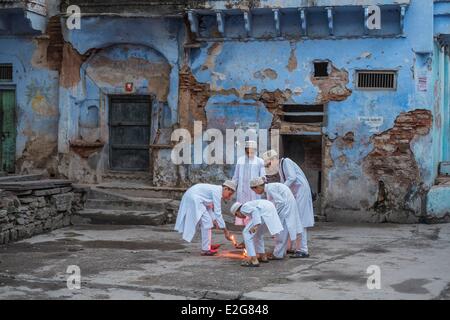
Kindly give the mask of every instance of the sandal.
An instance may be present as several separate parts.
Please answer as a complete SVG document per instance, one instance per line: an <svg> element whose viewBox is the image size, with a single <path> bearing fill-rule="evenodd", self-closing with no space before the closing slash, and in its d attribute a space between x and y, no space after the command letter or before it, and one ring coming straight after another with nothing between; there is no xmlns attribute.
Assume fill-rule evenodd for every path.
<svg viewBox="0 0 450 320"><path fill-rule="evenodd" d="M258 258L259 262L262 263L269 263L269 260L267 256L264 258Z"/></svg>
<svg viewBox="0 0 450 320"><path fill-rule="evenodd" d="M252 268L256 267L260 267L260 266L259 262L258 264L255 264L249 261L246 261L242 263L241 266L244 267L248 267Z"/></svg>
<svg viewBox="0 0 450 320"><path fill-rule="evenodd" d="M209 250L210 251L202 251L201 256L215 256L217 253L217 251L213 251Z"/></svg>
<svg viewBox="0 0 450 320"><path fill-rule="evenodd" d="M238 249L245 249L245 243L243 243L236 245L235 248Z"/></svg>
<svg viewBox="0 0 450 320"><path fill-rule="evenodd" d="M214 251L219 249L221 246L220 244L212 244L211 246L211 250L215 250Z"/></svg>
<svg viewBox="0 0 450 320"><path fill-rule="evenodd" d="M295 252L295 254L291 255L290 258L295 259L304 258L302 259L307 258L311 257L310 256L308 253L300 252L302 251L299 251Z"/></svg>
<svg viewBox="0 0 450 320"><path fill-rule="evenodd" d="M280 261L285 259L283 258L279 258L272 255L271 255L266 258L270 261Z"/></svg>

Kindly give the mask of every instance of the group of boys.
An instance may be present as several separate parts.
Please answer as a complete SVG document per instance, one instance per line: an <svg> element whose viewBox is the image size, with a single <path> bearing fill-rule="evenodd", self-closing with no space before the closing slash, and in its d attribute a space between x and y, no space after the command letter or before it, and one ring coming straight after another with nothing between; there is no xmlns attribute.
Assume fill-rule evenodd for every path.
<svg viewBox="0 0 450 320"><path fill-rule="evenodd" d="M222 186L206 184L198 184L190 188L183 196L178 214L175 230L183 234L183 240L192 242L198 228L201 233L203 256L212 256L218 253L219 245L211 244L213 228L223 230L225 238L230 241L235 241L234 237L227 228L222 215L222 200L231 200L236 193L237 202L231 207L231 212L235 217L235 225L244 226L243 235L244 242L240 245L235 244L237 248L246 248L248 259L241 264L245 267L259 267L261 263L267 263L271 260L282 260L288 255L292 258L309 258L307 229L314 226L314 218L312 194L307 178L301 168L294 162L288 158L280 159L277 152L273 150L264 153L260 159L256 154L257 144L253 141L248 141L245 146L245 156L238 159L234 176L232 180L225 181ZM275 247L272 253L268 254L265 249L264 236L267 232L275 238ZM275 176L277 173L280 178L280 183L268 183L267 176Z"/></svg>

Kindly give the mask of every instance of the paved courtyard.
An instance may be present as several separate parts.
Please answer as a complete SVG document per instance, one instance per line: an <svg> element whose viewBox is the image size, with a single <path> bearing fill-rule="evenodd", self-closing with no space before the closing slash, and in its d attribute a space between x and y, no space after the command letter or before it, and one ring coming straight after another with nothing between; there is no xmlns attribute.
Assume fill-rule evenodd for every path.
<svg viewBox="0 0 450 320"><path fill-rule="evenodd" d="M198 239L191 244L181 241L179 235L172 231L173 226L155 227L105 226L97 225L70 227L24 241L0 247L0 299L268 299L450 299L450 225L349 225L322 223L311 232L311 258L304 260L291 260L272 262L259 268L247 269L240 267L241 252L236 250L219 234L215 235L216 242L224 244L220 255L216 257L200 257ZM67 285L67 268L72 265L80 266L82 282L80 290L68 290ZM367 286L367 268L372 265L381 267L381 290L369 290ZM270 237L267 241L269 249L273 246Z"/></svg>

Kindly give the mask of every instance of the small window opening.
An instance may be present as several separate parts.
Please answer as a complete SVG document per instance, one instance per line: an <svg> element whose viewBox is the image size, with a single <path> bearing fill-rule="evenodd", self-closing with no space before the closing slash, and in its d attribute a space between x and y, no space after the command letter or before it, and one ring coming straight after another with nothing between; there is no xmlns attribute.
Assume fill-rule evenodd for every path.
<svg viewBox="0 0 450 320"><path fill-rule="evenodd" d="M314 76L317 77L328 77L329 75L329 62L315 62L314 65Z"/></svg>
<svg viewBox="0 0 450 320"><path fill-rule="evenodd" d="M286 122L294 123L313 124L322 124L324 121L324 105L285 105L282 107L283 115L282 120Z"/></svg>
<svg viewBox="0 0 450 320"><path fill-rule="evenodd" d="M0 82L9 82L13 81L13 68L12 64L0 64Z"/></svg>

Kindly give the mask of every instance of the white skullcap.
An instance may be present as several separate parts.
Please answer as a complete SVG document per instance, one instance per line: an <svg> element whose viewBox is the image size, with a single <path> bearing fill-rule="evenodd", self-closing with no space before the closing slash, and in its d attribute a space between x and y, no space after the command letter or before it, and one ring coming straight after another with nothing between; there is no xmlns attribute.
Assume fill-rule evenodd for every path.
<svg viewBox="0 0 450 320"><path fill-rule="evenodd" d="M238 190L237 189L237 186L235 182L230 180L228 180L223 183L223 186L227 187L234 191Z"/></svg>
<svg viewBox="0 0 450 320"><path fill-rule="evenodd" d="M245 144L245 148L252 149L256 150L257 148L257 142L255 141L247 141Z"/></svg>
<svg viewBox="0 0 450 320"><path fill-rule="evenodd" d="M265 183L265 179L262 177L258 177L260 178L256 178L252 180L251 179L250 186L252 188L264 185Z"/></svg>
<svg viewBox="0 0 450 320"><path fill-rule="evenodd" d="M238 210L242 207L242 204L240 202L236 202L231 208L230 211L232 215L235 215Z"/></svg>
<svg viewBox="0 0 450 320"><path fill-rule="evenodd" d="M271 150L269 151L268 151L262 155L262 159L266 162L271 161L269 160L277 159L279 155L278 154L275 150Z"/></svg>

